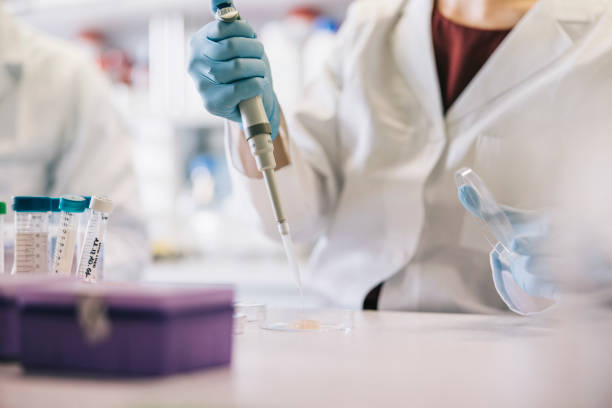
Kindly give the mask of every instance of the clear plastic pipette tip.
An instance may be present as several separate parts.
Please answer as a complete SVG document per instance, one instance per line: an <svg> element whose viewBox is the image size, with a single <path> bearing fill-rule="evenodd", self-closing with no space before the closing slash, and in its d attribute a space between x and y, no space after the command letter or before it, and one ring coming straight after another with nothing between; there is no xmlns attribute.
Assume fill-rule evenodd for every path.
<svg viewBox="0 0 612 408"><path fill-rule="evenodd" d="M301 275L295 252L294 244L292 240L287 222L283 222L278 225L283 245L289 264L289 265L292 270L301 296L303 296L302 290Z"/></svg>

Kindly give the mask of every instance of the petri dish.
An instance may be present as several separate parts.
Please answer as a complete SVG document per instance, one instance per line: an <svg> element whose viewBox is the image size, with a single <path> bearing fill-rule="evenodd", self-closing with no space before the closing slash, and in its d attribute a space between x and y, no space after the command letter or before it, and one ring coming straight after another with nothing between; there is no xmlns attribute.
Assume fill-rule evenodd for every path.
<svg viewBox="0 0 612 408"><path fill-rule="evenodd" d="M233 334L236 335L240 335L244 333L245 328L247 321L247 315L239 313L235 313L233 316Z"/></svg>
<svg viewBox="0 0 612 408"><path fill-rule="evenodd" d="M265 307L260 313L258 320L260 328L268 330L296 332L330 332L334 331L347 332L351 331L353 327L353 311L341 309L295 309L269 308Z"/></svg>
<svg viewBox="0 0 612 408"><path fill-rule="evenodd" d="M234 309L235 313L243 314L246 315L248 322L253 322L257 321L262 312L265 308L264 304L257 303L253 303L239 302L234 305Z"/></svg>
<svg viewBox="0 0 612 408"><path fill-rule="evenodd" d="M492 194L478 175L471 168L462 168L455 173L455 182L459 192L463 192L469 199L471 207L480 214L471 213L481 222L483 233L493 248L501 246L504 251L509 251L512 246L512 242L514 238L514 230L504 211L500 207Z"/></svg>

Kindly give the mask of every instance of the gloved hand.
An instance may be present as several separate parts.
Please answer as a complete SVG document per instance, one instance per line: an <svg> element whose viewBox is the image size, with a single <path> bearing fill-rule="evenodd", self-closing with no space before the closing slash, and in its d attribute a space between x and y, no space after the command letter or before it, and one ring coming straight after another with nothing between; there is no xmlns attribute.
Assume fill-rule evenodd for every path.
<svg viewBox="0 0 612 408"><path fill-rule="evenodd" d="M190 46L191 50L189 65L189 71L203 100L205 108L212 114L240 123L242 119L237 104L247 99L261 95L272 130L272 139L275 139L279 131L281 112L279 104L273 90L270 68L263 46L250 26L243 19L229 23L214 21L206 25L191 38ZM218 5L232 2L225 0L212 0L211 5L214 14Z"/></svg>
<svg viewBox="0 0 612 408"><path fill-rule="evenodd" d="M559 286L554 278L552 265L556 261L546 252L549 236L549 223L545 215L534 212L517 210L509 207L500 206L512 226L514 234L511 241L510 250L510 256L502 260L498 251L494 250L490 254L493 273L494 277L501 277L503 272L510 272L514 281L525 293L529 295L552 300L556 299ZM464 185L459 188L459 198L464 207L475 216L482 218L480 211L480 200L476 191L468 185ZM498 291L504 290L498 287Z"/></svg>

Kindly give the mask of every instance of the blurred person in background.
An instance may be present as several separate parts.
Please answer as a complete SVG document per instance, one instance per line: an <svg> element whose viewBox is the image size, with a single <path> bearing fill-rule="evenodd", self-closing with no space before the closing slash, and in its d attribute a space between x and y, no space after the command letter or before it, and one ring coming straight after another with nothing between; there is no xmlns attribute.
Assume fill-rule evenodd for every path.
<svg viewBox="0 0 612 408"><path fill-rule="evenodd" d="M106 195L115 202L116 207L112 215L105 243L105 277L111 279L136 279L150 257L145 227L139 216L139 201L131 154L130 138L120 114L113 105L108 82L92 61L65 43L37 32L21 24L5 11L0 3L0 195L5 201L16 195L36 195L59 196L67 194L94 195Z"/></svg>
<svg viewBox="0 0 612 408"><path fill-rule="evenodd" d="M460 167L471 167L484 179L499 202L526 209L554 208L553 186L562 184L557 169L573 152L568 142L578 140L587 149L592 138L612 130L612 16L609 0L512 0L366 0L354 2L338 36L335 49L318 78L306 89L299 107L285 122L275 94L265 52L247 21L209 23L193 37L190 71L208 111L229 120L227 142L236 193L245 196L245 214L250 207L271 238L277 235L266 192L239 124L238 102L261 94L271 124L277 164L277 179L288 219L297 240L316 243L310 261L313 286L338 305L354 308L452 312L496 313L506 308L526 314L547 309L556 299L557 280L539 251L549 231L544 214L505 208L514 230L515 262L503 262L490 253L481 231L459 204L453 175ZM476 213L468 196L459 196L466 207ZM212 0L213 11L225 0Z"/></svg>

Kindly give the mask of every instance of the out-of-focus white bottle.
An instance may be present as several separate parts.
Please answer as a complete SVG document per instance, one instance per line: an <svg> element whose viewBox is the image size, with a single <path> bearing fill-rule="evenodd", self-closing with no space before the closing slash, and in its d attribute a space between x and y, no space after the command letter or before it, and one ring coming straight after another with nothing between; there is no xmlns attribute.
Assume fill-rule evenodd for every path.
<svg viewBox="0 0 612 408"><path fill-rule="evenodd" d="M312 30L304 46L303 55L303 65L304 85L308 83L319 76L328 58L332 51L335 39L339 26L338 22L331 18L324 16L320 16L313 21L312 26Z"/></svg>
<svg viewBox="0 0 612 408"><path fill-rule="evenodd" d="M260 32L260 38L265 48L270 64L277 97L285 112L291 112L301 97L304 83L303 65L303 47L311 32L312 22L320 14L317 10L309 8L295 8L283 20L271 22L263 26Z"/></svg>

